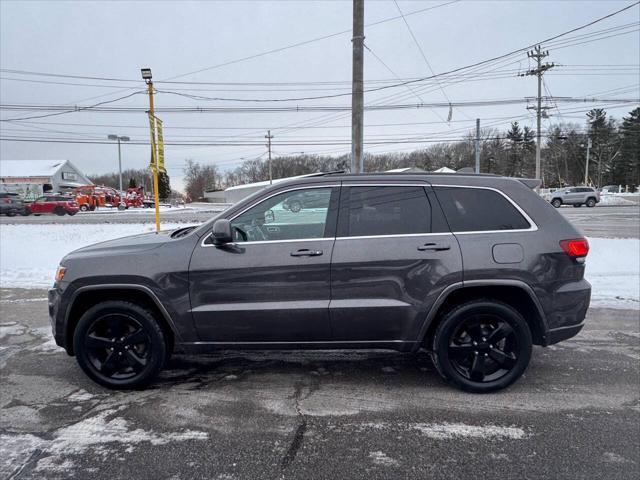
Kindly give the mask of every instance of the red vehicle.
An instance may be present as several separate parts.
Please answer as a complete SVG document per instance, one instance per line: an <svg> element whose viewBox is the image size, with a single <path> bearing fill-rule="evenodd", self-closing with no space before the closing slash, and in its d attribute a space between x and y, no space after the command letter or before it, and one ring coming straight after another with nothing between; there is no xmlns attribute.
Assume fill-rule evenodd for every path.
<svg viewBox="0 0 640 480"><path fill-rule="evenodd" d="M39 197L39 198L30 203L25 204L26 211L29 213L37 216L43 214L55 214L61 216L68 214L72 216L76 214L80 209L78 204L73 197L68 197L60 195L50 194Z"/></svg>

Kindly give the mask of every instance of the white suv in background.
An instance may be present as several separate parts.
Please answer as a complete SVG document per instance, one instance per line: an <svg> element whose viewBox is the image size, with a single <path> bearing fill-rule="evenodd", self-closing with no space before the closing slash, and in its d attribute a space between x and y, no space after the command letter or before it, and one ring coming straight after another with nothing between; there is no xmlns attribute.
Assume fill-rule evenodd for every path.
<svg viewBox="0 0 640 480"><path fill-rule="evenodd" d="M549 195L550 202L556 209L564 205L573 205L574 207L578 207L585 205L588 207L593 207L600 202L600 195L597 190L591 187L568 187L559 189Z"/></svg>

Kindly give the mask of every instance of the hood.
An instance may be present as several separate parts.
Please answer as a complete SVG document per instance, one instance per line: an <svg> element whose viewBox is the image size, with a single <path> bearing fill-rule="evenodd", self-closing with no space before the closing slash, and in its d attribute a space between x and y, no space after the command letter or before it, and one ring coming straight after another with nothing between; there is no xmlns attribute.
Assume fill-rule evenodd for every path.
<svg viewBox="0 0 640 480"><path fill-rule="evenodd" d="M71 252L62 261L78 258L115 255L133 254L154 249L172 241L171 235L174 230L167 230L169 231L154 232L134 235L106 241L84 247Z"/></svg>

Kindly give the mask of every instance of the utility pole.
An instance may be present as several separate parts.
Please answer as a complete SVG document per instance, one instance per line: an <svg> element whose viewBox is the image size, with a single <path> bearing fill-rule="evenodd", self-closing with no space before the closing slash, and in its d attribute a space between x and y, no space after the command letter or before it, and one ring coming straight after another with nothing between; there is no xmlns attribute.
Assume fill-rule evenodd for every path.
<svg viewBox="0 0 640 480"><path fill-rule="evenodd" d="M131 139L127 136L122 136L110 134L107 138L110 140L116 140L118 145L118 153L119 175L119 189L122 196L123 190L122 173L121 150L121 141L128 141Z"/></svg>
<svg viewBox="0 0 640 480"><path fill-rule="evenodd" d="M155 203L155 212L156 234L160 231L159 191L158 173L159 168L156 148L155 133L155 127L151 129L151 158L153 177L154 203ZM149 118L155 122L154 107L153 87L151 70L148 68L141 69L142 77L148 85L149 107Z"/></svg>
<svg viewBox="0 0 640 480"><path fill-rule="evenodd" d="M480 118L476 119L476 130L475 151L475 173L478 174L480 173Z"/></svg>
<svg viewBox="0 0 640 480"><path fill-rule="evenodd" d="M549 51L542 51L539 45L527 53L527 57L535 59L538 67L529 71L519 76L537 76L537 107L527 107L527 108L536 110L537 121L536 138L536 152L535 179L541 179L541 119L543 110L550 108L548 107L542 107L542 77L545 72L555 66L554 62L550 64L548 63L542 64L542 60L549 55Z"/></svg>
<svg viewBox="0 0 640 480"><path fill-rule="evenodd" d="M272 171L271 150L271 141L273 137L268 129L268 133L265 137L268 141L267 145L268 149L268 165L269 181L271 185L272 183Z"/></svg>
<svg viewBox="0 0 640 480"><path fill-rule="evenodd" d="M585 178L584 183L586 187L588 184L588 174L589 166L590 150L592 146L592 141L590 137L588 137L587 140L587 146L586 144L587 150L586 154L585 173Z"/></svg>
<svg viewBox="0 0 640 480"><path fill-rule="evenodd" d="M364 171L363 162L363 69L364 55L363 51L364 39L364 0L353 0L353 31L352 46L353 50L352 65L352 135L351 158L351 173L361 173Z"/></svg>

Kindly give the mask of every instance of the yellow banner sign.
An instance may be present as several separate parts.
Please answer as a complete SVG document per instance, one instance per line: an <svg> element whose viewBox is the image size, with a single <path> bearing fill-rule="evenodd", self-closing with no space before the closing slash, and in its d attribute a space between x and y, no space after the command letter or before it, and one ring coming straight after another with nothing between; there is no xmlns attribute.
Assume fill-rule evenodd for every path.
<svg viewBox="0 0 640 480"><path fill-rule="evenodd" d="M150 114L149 113L150 133L152 146L150 168L153 172L158 165L158 171L166 174L166 169L164 163L164 149L163 134L162 121L158 118Z"/></svg>

